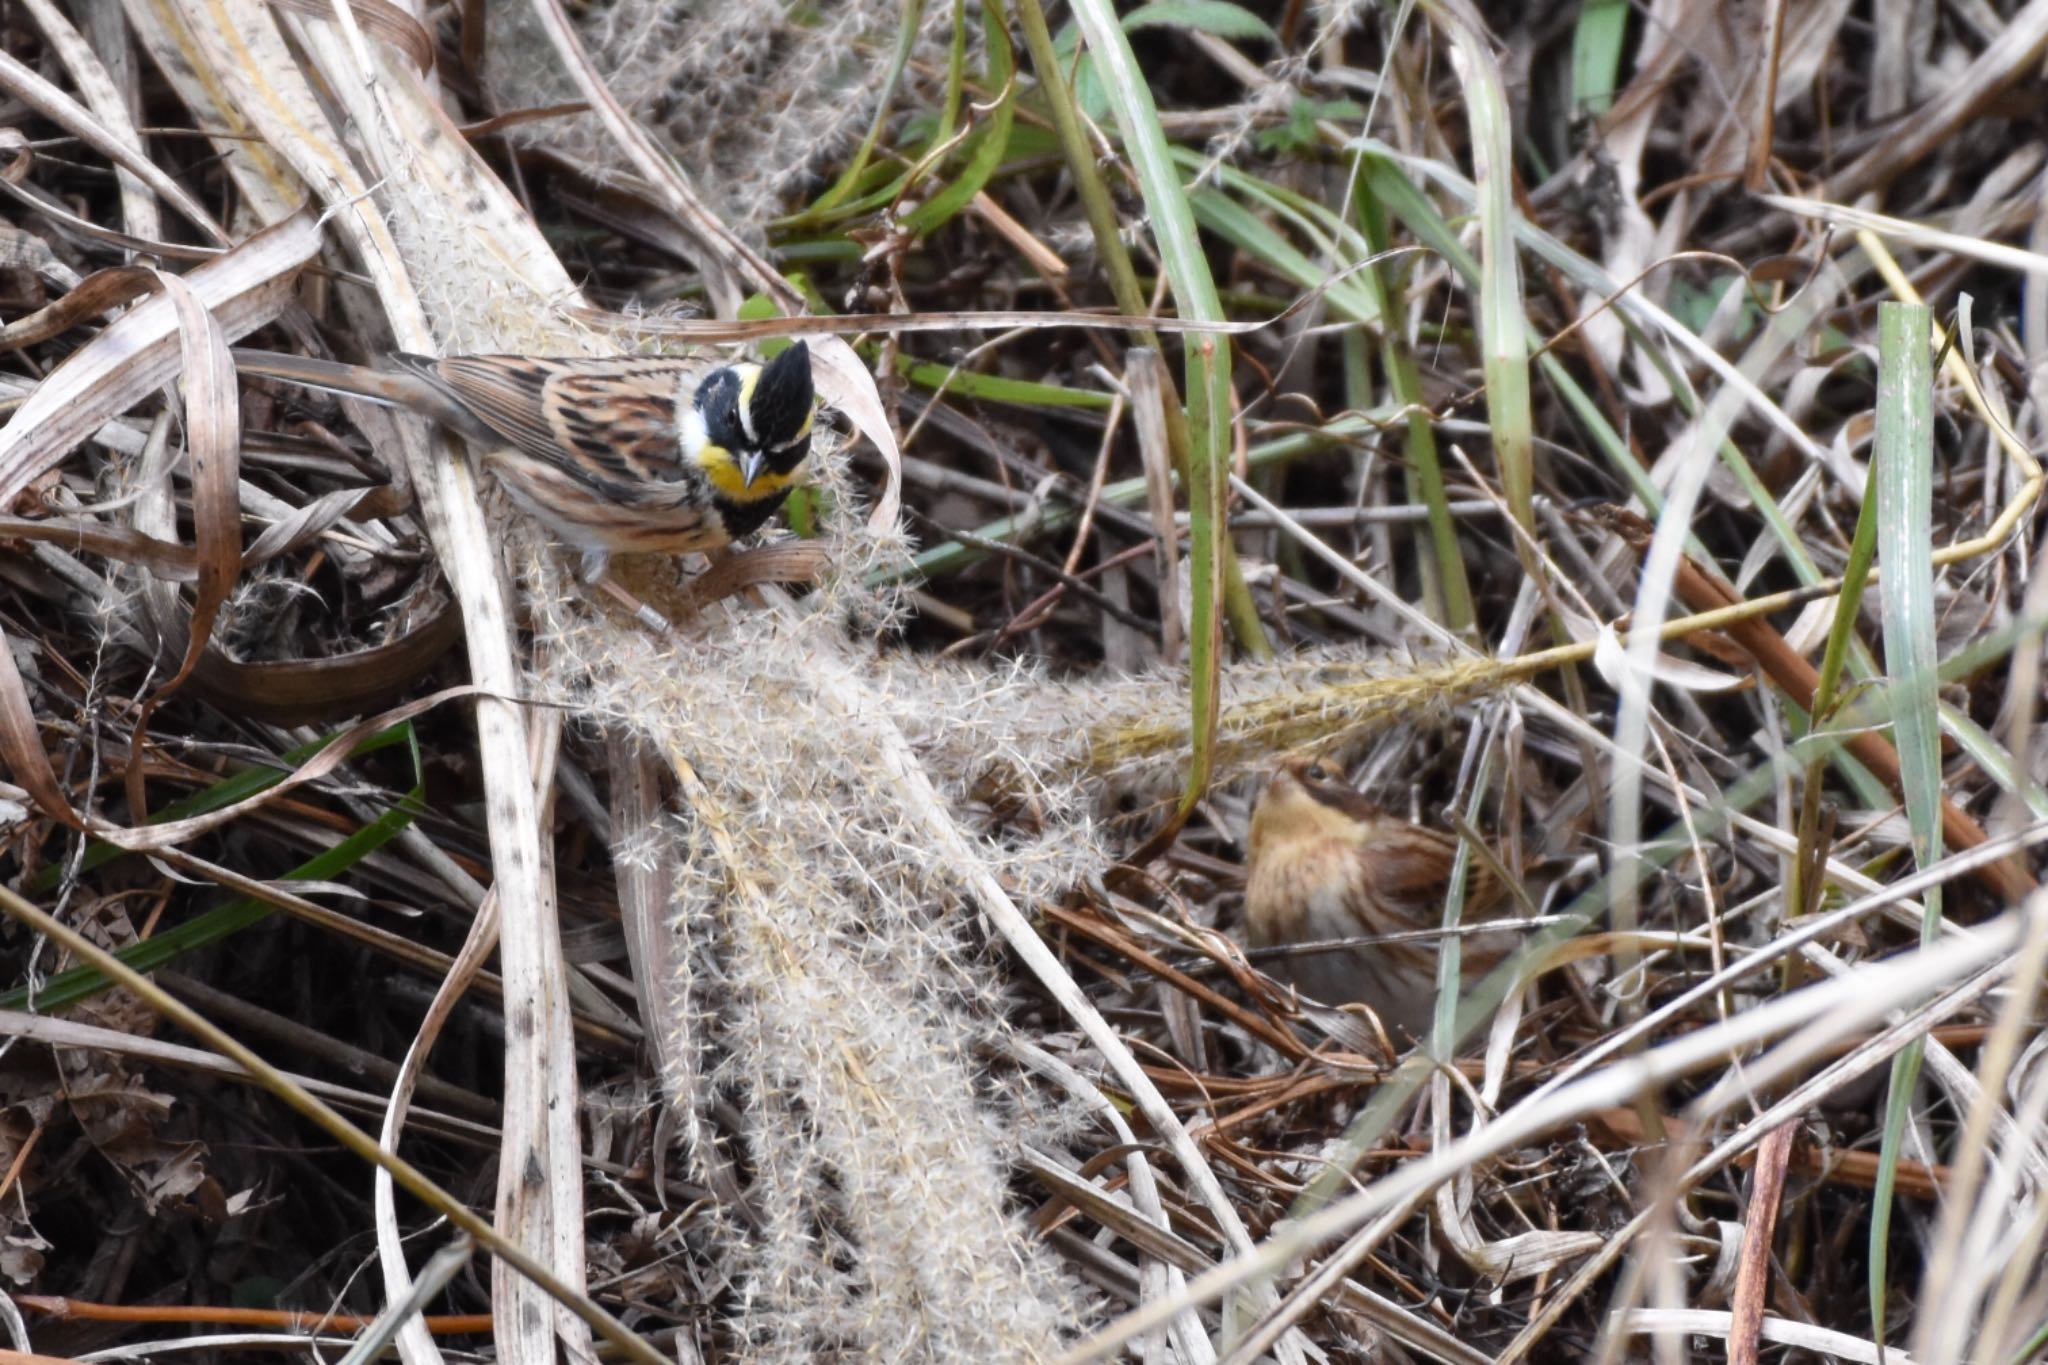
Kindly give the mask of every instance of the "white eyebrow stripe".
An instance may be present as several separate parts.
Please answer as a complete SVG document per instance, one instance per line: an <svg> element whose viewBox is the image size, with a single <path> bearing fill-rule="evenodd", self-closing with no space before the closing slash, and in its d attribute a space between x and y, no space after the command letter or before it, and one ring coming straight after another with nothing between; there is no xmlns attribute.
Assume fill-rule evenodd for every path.
<svg viewBox="0 0 2048 1365"><path fill-rule="evenodd" d="M757 375L755 385L751 391L742 383L742 399L737 405L742 428L748 441L753 444L758 444L759 440L754 424L752 405L754 394L758 388L759 377Z"/></svg>

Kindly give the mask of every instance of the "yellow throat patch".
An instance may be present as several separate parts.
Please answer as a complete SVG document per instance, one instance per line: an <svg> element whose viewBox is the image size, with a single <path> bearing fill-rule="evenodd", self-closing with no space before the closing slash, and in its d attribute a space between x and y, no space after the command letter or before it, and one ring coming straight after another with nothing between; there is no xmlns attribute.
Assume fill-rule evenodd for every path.
<svg viewBox="0 0 2048 1365"><path fill-rule="evenodd" d="M720 495L734 502L745 503L781 495L800 481L798 471L787 475L766 469L749 487L738 463L726 447L708 443L696 454L697 463Z"/></svg>

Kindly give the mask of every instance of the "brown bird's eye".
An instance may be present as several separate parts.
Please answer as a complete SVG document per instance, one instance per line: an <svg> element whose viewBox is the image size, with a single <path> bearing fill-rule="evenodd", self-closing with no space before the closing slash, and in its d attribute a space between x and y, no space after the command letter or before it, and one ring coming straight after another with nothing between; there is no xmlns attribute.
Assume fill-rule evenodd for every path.
<svg viewBox="0 0 2048 1365"><path fill-rule="evenodd" d="M1320 782L1332 780L1333 775L1326 766L1319 762L1310 765L1305 771L1305 775L1311 780Z"/></svg>

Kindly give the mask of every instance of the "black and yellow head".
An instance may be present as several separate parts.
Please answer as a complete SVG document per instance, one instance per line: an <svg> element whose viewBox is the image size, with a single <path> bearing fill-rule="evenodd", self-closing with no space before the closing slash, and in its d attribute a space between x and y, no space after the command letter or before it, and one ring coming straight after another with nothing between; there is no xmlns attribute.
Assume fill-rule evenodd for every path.
<svg viewBox="0 0 2048 1365"><path fill-rule="evenodd" d="M703 429L703 443L694 453L695 462L704 472L731 523L736 510L759 513L750 519L758 525L802 478L802 467L808 456L813 422L814 393L808 348L800 339L764 366L747 363L724 366L707 375L694 394L693 406Z"/></svg>

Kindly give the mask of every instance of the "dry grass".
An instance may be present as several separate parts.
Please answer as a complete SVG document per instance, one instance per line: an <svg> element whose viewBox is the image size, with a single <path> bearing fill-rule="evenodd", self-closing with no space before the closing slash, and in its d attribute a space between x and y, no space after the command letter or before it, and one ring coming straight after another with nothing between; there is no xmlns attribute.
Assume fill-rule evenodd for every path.
<svg viewBox="0 0 2048 1365"><path fill-rule="evenodd" d="M538 1360L605 1335L685 1359L1583 1360L1810 1357L2022 1361L2048 1351L2040 985L2048 928L2032 888L2048 807L2035 715L2047 607L2030 554L2040 520L2043 145L2023 104L2048 28L2023 5L1794 6L1778 29L1716 6L1208 5L717 5L427 14L424 27L231 0L94 9L30 0L8 34L7 426L0 430L0 837L7 885L321 1091L439 1184L402 1201L319 1129L32 932L15 934L0 1147L9 1195L0 1268L17 1290L121 1308L29 1317L19 1349L66 1355L180 1334L170 1304L242 1331L307 1329L230 1306L379 1313L446 1239L428 1206L478 1209L586 1303L574 1317L497 1260L458 1268L427 1311L488 1314L502 1356ZM811 337L837 418L825 479L790 520L830 561L821 582L718 601L661 638L610 607L425 423L235 377L224 343L372 358L390 348L588 352L665 345L752 299L748 313L863 314ZM1447 1007L1428 1046L1390 1050L1370 1019L1288 996L1235 939L1249 798L1275 755L1316 747L1388 806L1479 833L1541 896L1525 953ZM1266 324L1233 331L1072 326L1078 309ZM637 564L632 586L672 603L679 565ZM398 1340L415 1363L441 1350L416 1318Z"/></svg>

